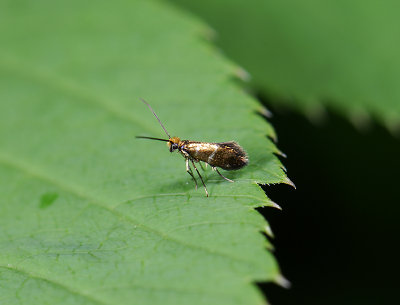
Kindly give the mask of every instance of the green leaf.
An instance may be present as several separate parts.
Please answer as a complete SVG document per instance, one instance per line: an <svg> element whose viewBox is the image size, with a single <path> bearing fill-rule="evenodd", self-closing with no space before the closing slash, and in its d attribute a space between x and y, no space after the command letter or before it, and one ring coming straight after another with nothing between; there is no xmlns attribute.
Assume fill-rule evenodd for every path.
<svg viewBox="0 0 400 305"><path fill-rule="evenodd" d="M244 6L242 1L229 0L221 1L189 1L173 0L183 6L191 9L206 20L216 30L218 37L217 41L226 53L251 73L253 86L274 101L300 110L315 118L321 115L325 105L351 118L354 123L362 126L372 116L393 130L398 129L400 125L400 36L399 2L395 0L373 1L340 0L272 1L249 0Z"/></svg>
<svg viewBox="0 0 400 305"><path fill-rule="evenodd" d="M281 277L275 259L267 249L272 247L260 231L270 232L268 224L254 208L275 205L264 193L257 183L289 183L276 156L277 148L266 136L274 137L273 129L257 112L263 109L233 81L237 67L220 56L203 38L208 28L165 3L157 1L21 1L9 0L0 3L0 297L0 303L13 304L261 304L264 298L254 285L255 281L279 281ZM170 154L164 142L135 139L136 135L166 137L162 129L140 97L149 101L170 133L190 140L217 141L236 140L248 151L251 164L241 171L223 173L236 182L229 184L209 169L203 173L211 197L207 198L201 186L197 191L185 169L184 159L177 154Z"/></svg>

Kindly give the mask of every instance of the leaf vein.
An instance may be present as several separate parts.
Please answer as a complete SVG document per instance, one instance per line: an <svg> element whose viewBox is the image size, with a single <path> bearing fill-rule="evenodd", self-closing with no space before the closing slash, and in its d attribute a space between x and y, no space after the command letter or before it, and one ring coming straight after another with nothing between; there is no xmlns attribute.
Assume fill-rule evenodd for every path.
<svg viewBox="0 0 400 305"><path fill-rule="evenodd" d="M63 190L81 198L88 200L88 204L104 209L113 215L140 228L144 231L152 233L155 235L159 236L165 240L175 243L193 250L197 250L202 251L210 255L214 255L226 258L247 264L252 264L252 262L243 258L237 257L220 251L189 243L168 235L156 229L145 225L137 220L118 211L108 206L100 200L90 195L78 186L66 183L60 180L55 178L36 167L32 166L27 163L17 159L14 153L14 157L8 156L0 152L0 162L31 176L54 185Z"/></svg>
<svg viewBox="0 0 400 305"><path fill-rule="evenodd" d="M47 277L45 277L41 275L35 274L30 271L29 272L20 268L17 268L13 266L9 265L0 265L0 268L13 271L13 272L18 273L28 278L46 282L54 286L62 289L68 293L75 295L90 301L96 304L104 305L108 305L112 303L106 303L102 301L95 298L94 296L86 294L84 292L74 289L73 288L54 280Z"/></svg>

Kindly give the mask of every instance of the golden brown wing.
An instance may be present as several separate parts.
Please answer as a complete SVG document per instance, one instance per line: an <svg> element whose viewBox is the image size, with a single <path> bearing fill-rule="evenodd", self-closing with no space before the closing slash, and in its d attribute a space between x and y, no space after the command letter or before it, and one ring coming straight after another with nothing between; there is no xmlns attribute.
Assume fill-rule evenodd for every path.
<svg viewBox="0 0 400 305"><path fill-rule="evenodd" d="M226 170L237 170L247 165L248 163L248 157L246 153L242 147L237 143L233 141L228 141L230 142L215 143L218 147L214 155L210 155L209 161L208 163L212 166L216 166Z"/></svg>

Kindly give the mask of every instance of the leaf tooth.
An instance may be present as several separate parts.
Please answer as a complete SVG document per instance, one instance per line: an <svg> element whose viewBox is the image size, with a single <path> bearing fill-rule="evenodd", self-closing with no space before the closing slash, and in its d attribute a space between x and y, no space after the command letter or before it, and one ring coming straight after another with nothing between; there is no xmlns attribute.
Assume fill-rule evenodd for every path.
<svg viewBox="0 0 400 305"><path fill-rule="evenodd" d="M235 76L239 78L241 80L245 82L249 82L251 80L251 76L249 72L247 71L242 67L238 67L235 71Z"/></svg>
<svg viewBox="0 0 400 305"><path fill-rule="evenodd" d="M284 183L291 186L295 189L297 189L295 185L288 177L287 175L282 182L283 183Z"/></svg>
<svg viewBox="0 0 400 305"><path fill-rule="evenodd" d="M274 238L274 234L269 224L266 224L264 228L264 231L269 237Z"/></svg>
<svg viewBox="0 0 400 305"><path fill-rule="evenodd" d="M289 289L291 286L291 282L287 279L281 274L279 274L275 277L274 281L275 283L284 288Z"/></svg>
<svg viewBox="0 0 400 305"><path fill-rule="evenodd" d="M279 206L281 205L279 205L273 201L269 201L268 207L269 206L275 208L279 210L281 210L283 209Z"/></svg>

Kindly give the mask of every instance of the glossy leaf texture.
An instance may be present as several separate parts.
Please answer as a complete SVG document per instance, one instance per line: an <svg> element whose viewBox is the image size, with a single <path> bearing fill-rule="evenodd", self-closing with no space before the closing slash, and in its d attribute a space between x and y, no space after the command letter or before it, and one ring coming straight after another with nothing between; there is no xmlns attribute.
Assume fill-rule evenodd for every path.
<svg viewBox="0 0 400 305"><path fill-rule="evenodd" d="M11 1L0 2L0 304L260 304L265 300L254 283L258 281L280 281L281 277L269 243L262 232L270 232L268 222L253 208L274 205L265 195L257 183L289 183L276 156L277 148L268 137L274 137L273 129L258 112L262 110L260 105L240 88L234 79L239 68L222 57L205 38L209 30L205 25L162 1L47 1ZM224 172L234 183L224 181L208 167L203 174L211 196L207 199L201 186L196 190L185 170L185 160L177 154L170 154L164 142L135 139L137 135L166 137L155 118L139 98L145 98L153 107L171 134L192 140L217 142L236 140L248 151L251 165L238 172Z"/></svg>
<svg viewBox="0 0 400 305"><path fill-rule="evenodd" d="M395 0L374 1L344 0L308 0L302 1L290 0L278 1L249 0L244 6L242 1L234 0L210 1L193 1L171 0L189 9L208 22L216 31L216 41L226 54L249 71L253 88L276 105L281 105L301 111L314 120L320 120L323 116L326 106L349 118L357 127L366 127L371 117L395 132L400 131L400 35L399 2Z"/></svg>

